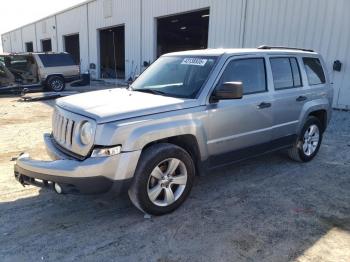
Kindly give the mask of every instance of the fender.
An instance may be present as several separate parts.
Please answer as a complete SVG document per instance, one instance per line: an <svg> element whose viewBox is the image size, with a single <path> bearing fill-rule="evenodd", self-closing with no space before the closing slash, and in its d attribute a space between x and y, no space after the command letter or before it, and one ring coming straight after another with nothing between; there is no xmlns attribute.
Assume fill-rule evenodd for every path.
<svg viewBox="0 0 350 262"><path fill-rule="evenodd" d="M173 118L165 118L160 121L148 120L142 121L136 121L126 126L115 123L111 123L98 126L96 133L96 144L103 146L115 145L120 144L123 152L129 152L142 150L147 145L150 143L168 138L184 135L192 135L196 138L198 145L201 159L204 160L208 158L207 139L207 135L204 128L202 118L200 117L195 117L191 114L188 114L185 120L183 117L171 121ZM101 134L105 134L102 137Z"/></svg>
<svg viewBox="0 0 350 262"><path fill-rule="evenodd" d="M303 107L299 118L299 122L297 130L297 134L299 134L306 121L307 118L312 112L320 110L325 110L327 113L327 124L331 116L331 106L328 98L319 98L321 99L317 99L306 102Z"/></svg>
<svg viewBox="0 0 350 262"><path fill-rule="evenodd" d="M125 150L129 151L136 150L141 150L148 144L155 141L177 136L184 135L192 135L196 137L200 152L201 159L206 159L208 156L207 144L203 142L208 140L201 121L196 119L188 119L186 120L181 120L154 124L138 128L133 131L125 142Z"/></svg>

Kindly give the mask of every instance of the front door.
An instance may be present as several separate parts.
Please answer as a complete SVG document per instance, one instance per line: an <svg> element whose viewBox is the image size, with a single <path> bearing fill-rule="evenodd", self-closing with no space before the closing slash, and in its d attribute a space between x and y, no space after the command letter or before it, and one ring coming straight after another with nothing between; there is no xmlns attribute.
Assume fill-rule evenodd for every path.
<svg viewBox="0 0 350 262"><path fill-rule="evenodd" d="M223 82L234 82L238 81L243 83L243 98L234 100L223 100L208 106L210 125L208 144L208 149L211 156L216 156L211 164L218 165L248 157L251 154L259 153L255 150L255 146L261 146L261 148L268 145L271 139L272 113L272 99L269 93L266 74L266 62L264 57L255 57L233 58L228 61L219 81L216 86L220 86Z"/></svg>

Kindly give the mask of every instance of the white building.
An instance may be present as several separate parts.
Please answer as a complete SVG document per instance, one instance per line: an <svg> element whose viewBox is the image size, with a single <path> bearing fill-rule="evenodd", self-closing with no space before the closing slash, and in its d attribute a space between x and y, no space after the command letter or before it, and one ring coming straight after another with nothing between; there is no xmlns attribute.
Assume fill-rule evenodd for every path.
<svg viewBox="0 0 350 262"><path fill-rule="evenodd" d="M263 44L268 45L299 47L313 49L322 54L326 61L335 87L334 108L350 108L350 15L350 0L329 0L95 0L86 2L1 35L4 52L42 51L69 52L80 62L83 71L90 70L93 78L119 78L128 79L143 70L147 62L152 62L161 54L165 52L188 49L228 47L256 47ZM333 65L336 60L340 61L342 66L340 71L333 71Z"/></svg>

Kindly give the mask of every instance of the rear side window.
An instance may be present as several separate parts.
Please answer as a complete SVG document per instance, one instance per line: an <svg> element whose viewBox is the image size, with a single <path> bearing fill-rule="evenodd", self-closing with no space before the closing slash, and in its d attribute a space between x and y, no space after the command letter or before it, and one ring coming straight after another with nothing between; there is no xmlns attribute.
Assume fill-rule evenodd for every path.
<svg viewBox="0 0 350 262"><path fill-rule="evenodd" d="M317 58L303 58L303 60L307 76L309 84L310 85L316 85L325 83L325 77L324 73L320 60Z"/></svg>
<svg viewBox="0 0 350 262"><path fill-rule="evenodd" d="M70 54L39 54L39 56L42 62L45 67L52 67L65 66L69 66L76 65L76 64Z"/></svg>
<svg viewBox="0 0 350 262"><path fill-rule="evenodd" d="M243 82L243 94L249 94L258 93L267 91L266 76L266 72L264 58L250 58L246 59L233 60L229 63L226 68L221 78L219 83L222 84L226 82Z"/></svg>
<svg viewBox="0 0 350 262"><path fill-rule="evenodd" d="M270 58L271 67L272 71L275 90L287 89L288 88L300 87L301 85L301 77L299 67L297 61L297 59L293 57L283 57L279 58Z"/></svg>

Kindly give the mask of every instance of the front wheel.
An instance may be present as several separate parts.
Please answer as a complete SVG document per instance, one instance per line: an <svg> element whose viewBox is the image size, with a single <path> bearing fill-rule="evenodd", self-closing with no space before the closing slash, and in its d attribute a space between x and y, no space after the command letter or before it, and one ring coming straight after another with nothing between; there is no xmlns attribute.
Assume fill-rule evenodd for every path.
<svg viewBox="0 0 350 262"><path fill-rule="evenodd" d="M185 201L191 190L195 173L194 163L190 155L183 149L175 145L163 143L154 145L146 149L142 154L136 170L133 182L129 191L129 197L135 206L145 213L153 215L161 215L172 212L176 209Z"/></svg>
<svg viewBox="0 0 350 262"><path fill-rule="evenodd" d="M300 162L306 162L310 161L315 157L319 150L322 140L322 127L320 122L315 116L310 116L306 121L296 142L293 146L288 152L290 157L294 160Z"/></svg>

